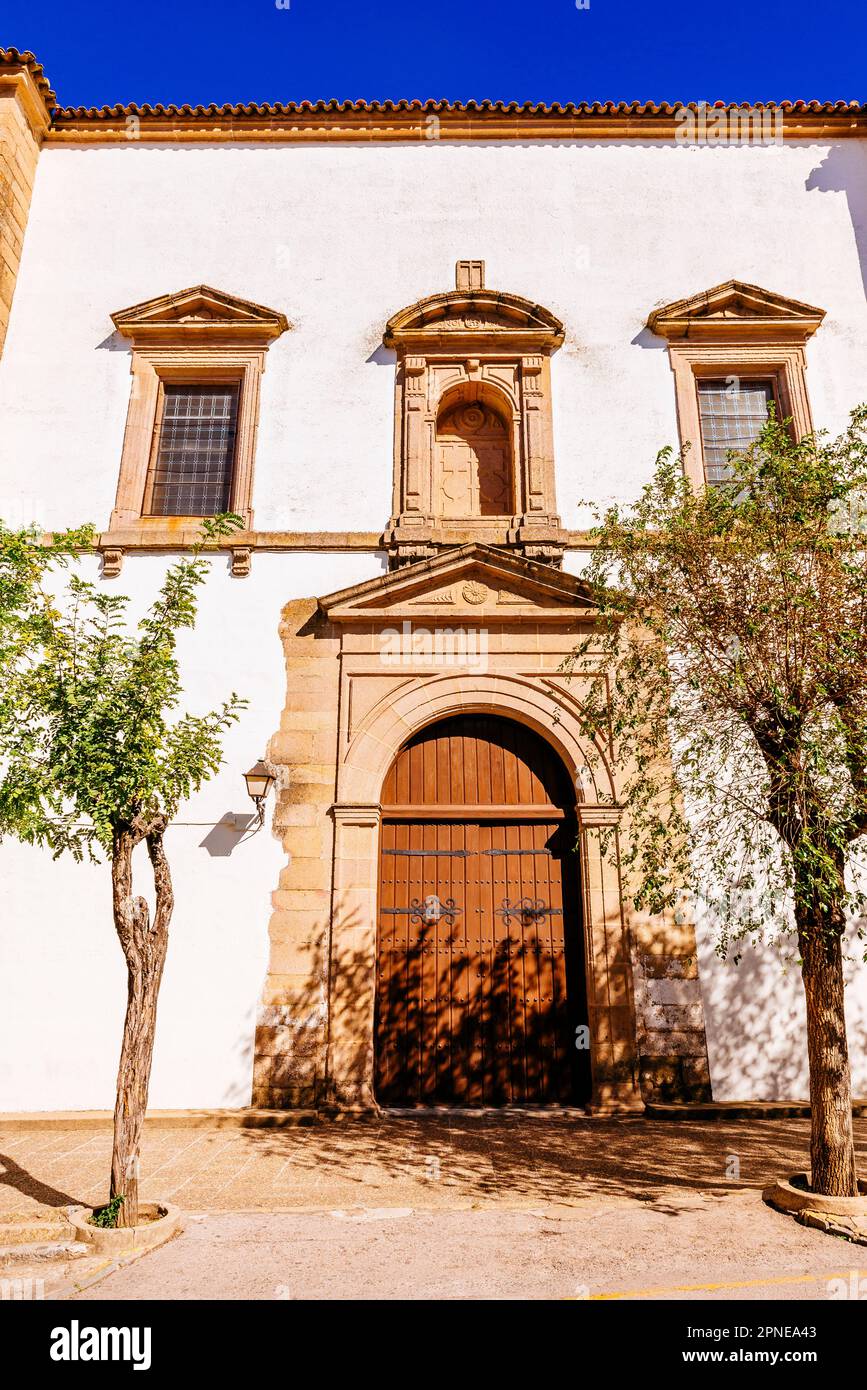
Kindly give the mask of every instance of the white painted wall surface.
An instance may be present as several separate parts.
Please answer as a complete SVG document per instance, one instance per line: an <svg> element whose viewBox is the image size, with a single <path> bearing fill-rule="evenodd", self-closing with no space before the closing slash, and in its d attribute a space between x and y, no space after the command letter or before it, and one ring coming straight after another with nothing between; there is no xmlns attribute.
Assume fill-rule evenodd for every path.
<svg viewBox="0 0 867 1390"><path fill-rule="evenodd" d="M452 286L457 257L485 258L488 284L545 304L565 322L567 337L552 370L558 502L566 526L586 524L579 499L628 498L647 479L658 447L677 441L673 383L665 348L642 327L651 308L735 277L822 307L828 316L808 348L808 382L815 422L837 431L852 406L867 397L867 146L864 142L733 149L628 143L465 145L421 141L417 144L46 148L41 157L0 379L0 516L60 526L88 519L104 528L113 505L130 386L128 349L112 332L111 311L202 281L284 311L294 325L270 350L263 384L254 494L255 524L262 529L380 531L392 506L393 363L380 338L387 317L420 297ZM173 830L178 903L164 985L152 1096L154 1106L240 1104L248 1097L253 1016L265 967L269 902L283 858L267 831L229 856L211 855L201 842L225 811L246 810L240 775L277 725L284 683L277 629L280 606L291 597L323 593L380 572L375 556L256 555L249 580L215 572L190 649L190 704L211 702L234 685L251 697L251 710L227 742L227 769L183 814L208 825ZM123 1003L123 965L110 922L107 871L52 864L32 851L6 845L0 851L0 1109L105 1106L111 1102ZM699 937L714 1093L721 1099L804 1094L806 1085L797 972L782 980L776 960L749 959L736 974L715 960L707 934ZM867 1092L867 970L848 993L857 1085ZM142 595L154 587L165 561L130 557L114 589ZM579 573L585 558L576 554L566 566Z"/></svg>
<svg viewBox="0 0 867 1390"><path fill-rule="evenodd" d="M166 839L177 897L160 1000L150 1105L158 1109L249 1104L255 1019L266 969L271 898L287 856L270 829L273 795L265 828L244 840L223 823L234 812L245 823L253 810L242 778L277 729L285 699L285 669L277 631L282 606L291 598L324 592L376 576L383 564L374 556L258 554L249 578L233 579L220 559L201 596L198 628L181 636L179 649L190 711L206 712L235 689L250 705L226 737L224 768L181 811ZM8 842L0 846L0 1110L111 1109L126 997L125 964L112 922L109 867L78 865L69 857L55 863L42 851ZM158 587L169 561L162 557L130 557L112 589L132 596L131 615L138 617ZM151 901L149 863L142 849L137 851L140 888Z"/></svg>
<svg viewBox="0 0 867 1390"><path fill-rule="evenodd" d="M650 469L658 447L676 440L674 396L666 350L643 327L651 307L737 277L823 307L828 318L808 348L810 392L816 419L835 429L867 390L867 304L867 147L864 142L756 148L689 148L660 144L454 144L421 141L415 145L151 146L49 147L41 155L0 380L0 502L24 489L47 525L86 513L104 526L113 504L130 385L126 344L112 336L111 311L203 281L286 312L295 327L272 347L263 384L254 505L259 528L379 530L391 509L393 368L380 336L389 315L426 294L452 287L457 257L484 257L488 284L545 304L565 322L568 339L554 359L554 416L559 508L567 525L580 525L579 499L631 494Z"/></svg>
<svg viewBox="0 0 867 1390"><path fill-rule="evenodd" d="M791 949L788 960L770 947L745 949L740 964L724 963L715 955L716 934L709 920L700 916L697 925L698 957L714 1100L722 1101L807 1099L809 1094L806 1048L806 1028L803 983ZM862 961L863 944L850 937L845 972L847 982L845 1003L853 1088L856 1097L867 1097L867 967Z"/></svg>

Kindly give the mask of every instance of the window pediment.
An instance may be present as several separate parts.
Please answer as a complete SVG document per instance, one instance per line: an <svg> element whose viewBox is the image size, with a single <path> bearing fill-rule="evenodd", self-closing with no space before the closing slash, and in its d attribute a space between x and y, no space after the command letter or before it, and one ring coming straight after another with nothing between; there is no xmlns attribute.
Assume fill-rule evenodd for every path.
<svg viewBox="0 0 867 1390"><path fill-rule="evenodd" d="M667 340L669 361L674 374L680 441L685 452L684 470L697 489L725 479L728 453L749 446L766 416L767 402L772 400L779 418L790 420L792 432L798 440L813 431L806 382L806 340L817 330L825 315L824 310L745 282L731 280L702 293L653 310L646 323L651 331Z"/></svg>
<svg viewBox="0 0 867 1390"><path fill-rule="evenodd" d="M112 535L169 535L178 522L228 509L242 516L248 529L253 528L252 488L261 378L269 345L291 326L283 313L203 284L136 304L110 315L117 331L132 342L131 371L133 377L116 500L110 523ZM121 555L120 545L112 547L117 558Z"/></svg>
<svg viewBox="0 0 867 1390"><path fill-rule="evenodd" d="M136 345L224 341L240 342L263 346L279 336L291 326L283 313L205 285L201 285L161 296L115 312L111 317L116 329Z"/></svg>
<svg viewBox="0 0 867 1390"><path fill-rule="evenodd" d="M384 345L399 348L433 344L440 336L453 349L461 339L472 340L484 334L488 351L492 350L499 339L520 351L553 350L563 343L563 325L550 311L519 296L485 289L448 291L429 296L402 310L389 319L384 334Z"/></svg>
<svg viewBox="0 0 867 1390"><path fill-rule="evenodd" d="M814 333L824 318L824 310L744 282L731 280L709 290L655 309L648 318L647 325L653 333L671 340L689 338L722 342L760 337L768 341L803 341Z"/></svg>

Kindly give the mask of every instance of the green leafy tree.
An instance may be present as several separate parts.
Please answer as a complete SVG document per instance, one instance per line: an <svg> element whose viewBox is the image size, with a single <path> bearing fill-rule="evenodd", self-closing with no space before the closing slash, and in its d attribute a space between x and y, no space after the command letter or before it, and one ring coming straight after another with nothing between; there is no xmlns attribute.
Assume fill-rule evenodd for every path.
<svg viewBox="0 0 867 1390"><path fill-rule="evenodd" d="M623 793L625 865L638 907L655 913L674 907L685 890L709 899L719 925L718 952L737 959L744 939L771 941L800 962L805 996L811 1111L811 1180L814 1191L828 1195L857 1196L844 999L844 961L853 941L846 924L865 907L860 859L867 823L867 410L862 406L838 440L823 434L796 442L786 424L771 418L754 447L731 458L732 481L696 494L684 475L682 459L664 450L640 501L599 515L589 574L601 612L601 631L580 645L571 667L590 681L585 716L588 731L605 740L612 733L626 775Z"/></svg>
<svg viewBox="0 0 867 1390"><path fill-rule="evenodd" d="M127 963L128 992L115 1107L110 1202L120 1197L119 1225L137 1224L139 1152L152 1063L158 997L174 900L164 836L180 804L220 767L222 737L245 703L234 695L207 715L176 714L183 692L176 647L179 631L195 626L198 592L210 568L202 549L243 523L233 514L208 520L193 554L171 565L157 598L134 631L127 621L128 598L103 593L93 584L72 575L66 604L43 603L39 616L43 655L17 687L20 736L8 749L0 793L0 824L9 823L23 840L48 845L57 856L68 850L77 858L108 856L111 864L114 924ZM153 916L144 897L134 894L133 855L142 844L150 860L154 894Z"/></svg>
<svg viewBox="0 0 867 1390"><path fill-rule="evenodd" d="M47 596L52 574L69 563L79 551L92 545L93 529L88 526L46 537L38 527L10 528L0 521L0 760L22 735L20 712L22 684L42 654L44 640L50 629L50 603ZM4 824L0 819L0 833L14 831L14 822Z"/></svg>

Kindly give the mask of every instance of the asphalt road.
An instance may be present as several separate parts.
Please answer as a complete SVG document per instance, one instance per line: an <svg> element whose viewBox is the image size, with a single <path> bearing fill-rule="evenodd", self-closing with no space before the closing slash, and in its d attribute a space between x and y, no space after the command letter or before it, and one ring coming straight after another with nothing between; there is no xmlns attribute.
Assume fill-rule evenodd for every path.
<svg viewBox="0 0 867 1390"><path fill-rule="evenodd" d="M803 1227L764 1206L754 1191L713 1195L686 1194L575 1208L448 1210L361 1207L307 1212L216 1212L188 1216L184 1234L78 1295L76 1301L159 1299L357 1300L362 1299L596 1299L705 1300L726 1299L823 1300L833 1297L867 1297L867 1249Z"/></svg>

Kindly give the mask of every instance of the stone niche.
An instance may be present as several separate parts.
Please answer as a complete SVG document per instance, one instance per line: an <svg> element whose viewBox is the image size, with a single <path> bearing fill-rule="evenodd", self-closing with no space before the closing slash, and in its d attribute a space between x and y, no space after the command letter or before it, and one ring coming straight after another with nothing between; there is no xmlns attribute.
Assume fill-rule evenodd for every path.
<svg viewBox="0 0 867 1390"><path fill-rule="evenodd" d="M393 510L384 534L391 568L434 556L445 547L475 542L507 546L530 558L561 566L565 538L556 509L552 427L550 357L563 341L563 325L547 310L519 296L484 288L484 261L458 261L455 290L432 295L395 314L387 324L383 343L396 352Z"/></svg>

